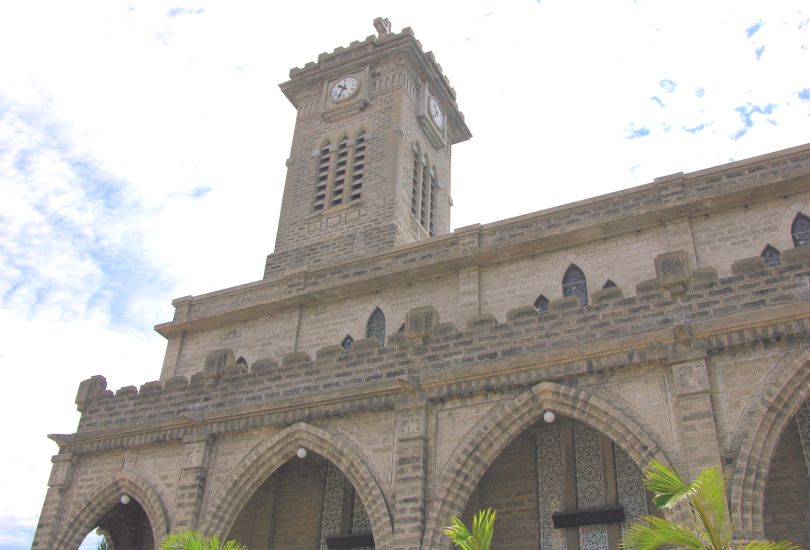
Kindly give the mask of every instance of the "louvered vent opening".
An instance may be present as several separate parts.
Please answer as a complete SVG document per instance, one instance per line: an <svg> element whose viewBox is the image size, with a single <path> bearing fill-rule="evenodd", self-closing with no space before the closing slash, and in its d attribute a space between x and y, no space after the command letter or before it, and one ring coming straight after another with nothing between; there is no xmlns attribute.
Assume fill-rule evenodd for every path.
<svg viewBox="0 0 810 550"><path fill-rule="evenodd" d="M350 201L355 201L361 199L361 194L364 171L365 154L366 150L365 137L362 133L356 138L353 157L350 196Z"/></svg>
<svg viewBox="0 0 810 550"><path fill-rule="evenodd" d="M319 151L317 170L315 192L313 209L317 211L323 209L325 205L329 171L330 165L330 159L329 144L322 147Z"/></svg>
<svg viewBox="0 0 810 550"><path fill-rule="evenodd" d="M330 206L336 206L343 203L344 192L344 188L346 181L346 175L348 163L348 141L345 137L338 146L336 157L335 168L332 191L331 195Z"/></svg>
<svg viewBox="0 0 810 550"><path fill-rule="evenodd" d="M429 225L428 230L431 237L435 235L436 206L438 195L438 183L434 168L432 175L431 173L430 188L430 197L429 220Z"/></svg>

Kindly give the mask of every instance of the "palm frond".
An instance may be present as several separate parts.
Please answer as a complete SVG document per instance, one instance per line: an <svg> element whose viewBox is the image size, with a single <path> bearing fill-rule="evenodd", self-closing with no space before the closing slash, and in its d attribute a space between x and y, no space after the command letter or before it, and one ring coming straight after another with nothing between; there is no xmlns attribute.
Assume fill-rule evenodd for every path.
<svg viewBox="0 0 810 550"><path fill-rule="evenodd" d="M622 548L636 550L654 550L663 546L672 545L678 545L695 550L706 550L706 545L700 536L686 526L655 516L644 516L632 524L626 529L622 538Z"/></svg>
<svg viewBox="0 0 810 550"><path fill-rule="evenodd" d="M496 512L491 508L480 511L474 516L472 526L472 532L470 532L462 520L455 516L450 517L451 525L443 529L443 533L449 537L456 547L466 550L489 550L494 532L494 522L496 518Z"/></svg>
<svg viewBox="0 0 810 550"><path fill-rule="evenodd" d="M702 512L700 516L706 530L711 533L710 538L716 541L719 548L727 548L733 537L731 524L727 516L725 485L721 471L716 466L702 470L695 481L701 488L691 499L696 508Z"/></svg>
<svg viewBox="0 0 810 550"><path fill-rule="evenodd" d="M198 531L186 530L179 530L169 534L160 542L160 550L247 550L246 547L232 540L226 542L222 545L218 537L215 535L208 539Z"/></svg>
<svg viewBox="0 0 810 550"><path fill-rule="evenodd" d="M654 495L653 501L657 508L670 509L687 500L699 491L702 483L700 477L688 485L675 470L653 459L650 463L645 474L645 485Z"/></svg>

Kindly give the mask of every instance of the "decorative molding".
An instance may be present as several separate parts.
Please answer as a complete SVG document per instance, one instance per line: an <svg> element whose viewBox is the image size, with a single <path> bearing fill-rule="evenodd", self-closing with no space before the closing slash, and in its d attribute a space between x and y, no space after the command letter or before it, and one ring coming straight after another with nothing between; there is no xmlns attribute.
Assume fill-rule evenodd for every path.
<svg viewBox="0 0 810 550"><path fill-rule="evenodd" d="M539 508L540 546L541 550L566 550L567 542L564 530L554 528L552 514L564 510L564 478L562 466L562 454L560 432L556 430L549 430L538 433L537 438L537 460L539 493Z"/></svg>
<svg viewBox="0 0 810 550"><path fill-rule="evenodd" d="M575 454L577 485L577 509L582 510L605 507L605 496L599 440L599 434L596 430L579 423L574 429ZM579 527L581 548L589 550L608 549L608 538L607 529L604 523Z"/></svg>

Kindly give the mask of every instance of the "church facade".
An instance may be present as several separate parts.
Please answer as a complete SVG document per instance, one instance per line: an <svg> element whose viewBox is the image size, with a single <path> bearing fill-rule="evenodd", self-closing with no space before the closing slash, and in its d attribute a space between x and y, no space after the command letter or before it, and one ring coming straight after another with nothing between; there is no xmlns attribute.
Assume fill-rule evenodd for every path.
<svg viewBox="0 0 810 550"><path fill-rule="evenodd" d="M810 548L810 144L692 173L668 175L642 186L498 222L450 230L450 148L472 137L448 80L431 53L425 53L409 28L395 34L386 20L376 20L377 33L293 70L281 89L297 110L276 244L260 281L174 301L174 319L155 328L168 342L159 380L110 391L101 375L81 382L75 402L82 415L76 433L49 436L59 445L32 549L74 550L95 527L106 533L116 550L155 549L165 533L185 527L238 540L252 549L449 549L441 531L452 514L465 518L490 505L498 511L494 549L614 549L628 521L654 510L642 484L642 469L654 458L691 477L707 466L719 466L727 478L729 511L737 539L787 538Z"/></svg>

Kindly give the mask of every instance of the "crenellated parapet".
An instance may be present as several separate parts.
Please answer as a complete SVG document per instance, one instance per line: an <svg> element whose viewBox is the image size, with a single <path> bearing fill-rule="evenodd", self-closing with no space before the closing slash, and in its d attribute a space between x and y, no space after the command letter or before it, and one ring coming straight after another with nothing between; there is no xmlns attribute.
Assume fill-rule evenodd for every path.
<svg viewBox="0 0 810 550"><path fill-rule="evenodd" d="M486 313L469 320L466 327L440 322L440 312L432 306L417 307L407 314L403 330L390 336L384 347L374 338L355 341L348 352L339 346L326 346L311 356L303 351L261 359L249 366L235 361L232 350L212 350L200 371L188 378L181 376L110 392L103 377L94 377L81 383L76 402L82 412L78 433L63 440L77 445L97 440L113 428L122 442L129 425L134 432L162 427L165 438L178 436L202 424L229 429L295 421L388 407L414 393L433 398L521 386L545 380L576 379L603 370L642 364L667 363L672 356L695 352L708 355L731 352L739 346L801 343L810 340L810 247L784 251L781 266L766 267L760 256L734 261L731 277L719 277L713 268L688 269L686 256L676 251L655 257L657 278L637 284L632 297L619 286L592 292L588 306L582 306L574 296L553 300L542 314L529 305L508 310L505 320Z"/></svg>
<svg viewBox="0 0 810 550"><path fill-rule="evenodd" d="M729 208L742 207L755 201L802 192L810 186L810 145L795 148L702 171L663 178L642 186L489 224L458 228L453 233L393 248L389 251L316 268L302 269L279 277L266 272L266 279L203 295L185 297L175 301L176 312L173 320L156 326L156 330L166 337L211 326L248 320L297 307L321 303L337 292L353 294L378 290L416 278L456 273L461 269L502 262L623 235L631 227L637 231L660 226L670 220L686 217L709 216Z"/></svg>

